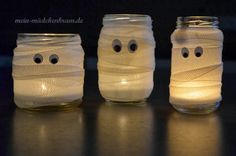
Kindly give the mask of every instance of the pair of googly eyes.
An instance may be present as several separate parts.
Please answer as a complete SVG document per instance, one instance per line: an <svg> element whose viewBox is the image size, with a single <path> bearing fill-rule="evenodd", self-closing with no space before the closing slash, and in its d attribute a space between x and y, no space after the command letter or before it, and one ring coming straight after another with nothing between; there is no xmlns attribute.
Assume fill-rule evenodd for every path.
<svg viewBox="0 0 236 156"><path fill-rule="evenodd" d="M195 56L197 57L201 57L203 53L203 48L201 47L196 47L194 51ZM185 48L182 48L181 52L183 57L186 58L189 56L189 52L188 48L184 47Z"/></svg>
<svg viewBox="0 0 236 156"><path fill-rule="evenodd" d="M43 56L40 54L35 54L33 59L36 64L39 64L43 62ZM50 56L49 59L50 63L53 64L57 64L59 60L59 59L58 55L54 54Z"/></svg>
<svg viewBox="0 0 236 156"><path fill-rule="evenodd" d="M112 46L114 51L118 53L119 52L122 50L122 44L120 40L116 39L114 41L113 39ZM130 40L128 44L128 48L129 52L134 53L138 48L137 42L134 40Z"/></svg>

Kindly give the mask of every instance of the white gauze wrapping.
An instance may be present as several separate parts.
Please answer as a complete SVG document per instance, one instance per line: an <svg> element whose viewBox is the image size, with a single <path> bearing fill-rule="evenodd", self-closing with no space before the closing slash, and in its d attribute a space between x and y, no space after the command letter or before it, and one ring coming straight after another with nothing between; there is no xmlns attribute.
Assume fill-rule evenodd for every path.
<svg viewBox="0 0 236 156"><path fill-rule="evenodd" d="M104 25L101 31L98 46L98 60L99 82L99 88L102 95L105 99L116 101L134 101L141 100L147 98L150 94L153 88L153 73L155 66L155 55L154 57L155 42L153 36L151 21L146 25L137 25L133 24L112 22ZM113 50L112 43L116 39L121 40L122 47L121 51L117 53ZM136 51L132 53L128 50L128 46L130 40L135 40L138 47Z"/></svg>
<svg viewBox="0 0 236 156"><path fill-rule="evenodd" d="M186 29L178 29L172 34L171 38L173 45L172 51L171 74L171 79L169 87L170 89L170 103L175 104L183 105L208 104L213 104L221 100L221 80L223 68L222 57L223 40L223 36L222 32L218 29L210 28L190 28ZM196 57L194 51L196 47L202 47L203 51L202 55L200 57ZM189 50L189 55L186 59L182 56L181 49L185 47Z"/></svg>
<svg viewBox="0 0 236 156"><path fill-rule="evenodd" d="M19 39L17 43L17 47L14 51L13 65L14 91L14 99L16 104L23 107L35 107L51 105L56 105L54 104L59 103L70 102L82 98L83 94L84 73L83 64L84 56L84 52L81 46L81 40L79 36L80 35L76 35L72 37L47 37L43 36L35 37L31 37L20 40ZM40 64L34 63L34 58L35 54L39 54L43 56L43 60ZM50 57L55 53L58 57L58 63L54 64L50 63Z"/></svg>

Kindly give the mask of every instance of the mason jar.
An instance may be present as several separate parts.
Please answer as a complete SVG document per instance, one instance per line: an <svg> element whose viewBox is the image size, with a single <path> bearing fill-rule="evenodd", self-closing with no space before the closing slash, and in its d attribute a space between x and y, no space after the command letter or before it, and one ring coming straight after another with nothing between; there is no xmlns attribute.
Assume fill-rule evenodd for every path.
<svg viewBox="0 0 236 156"><path fill-rule="evenodd" d="M129 14L109 14L104 16L103 21L103 27L100 33L98 44L98 69L99 89L101 94L106 100L114 102L133 103L143 101L148 98L152 91L153 87L153 74L155 66L155 55L154 57L155 49L155 41L153 36L152 25L152 21L149 15Z"/></svg>
<svg viewBox="0 0 236 156"><path fill-rule="evenodd" d="M18 35L17 42L17 46L14 50L13 65L14 93L14 100L16 105L21 108L28 109L37 110L60 109L60 108L65 109L69 108L78 104L83 95L84 73L83 65L84 57L84 52L81 46L81 40L79 34L56 34L34 33L23 33Z"/></svg>
<svg viewBox="0 0 236 156"><path fill-rule="evenodd" d="M171 68L171 75L169 88L170 90L170 96L169 101L179 112L198 114L203 114L211 112L217 109L220 104L221 98L221 89L222 83L221 83L223 68L222 58L223 40L223 35L222 31L218 29L218 17L202 16L188 16L186 17L178 17L177 22L177 26L175 30L171 36L171 41L173 45L172 51Z"/></svg>

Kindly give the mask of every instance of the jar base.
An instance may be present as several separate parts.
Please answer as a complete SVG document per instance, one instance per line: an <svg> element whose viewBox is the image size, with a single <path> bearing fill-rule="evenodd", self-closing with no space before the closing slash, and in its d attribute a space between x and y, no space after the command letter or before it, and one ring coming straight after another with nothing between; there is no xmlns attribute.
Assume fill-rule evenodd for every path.
<svg viewBox="0 0 236 156"><path fill-rule="evenodd" d="M195 115L200 114L198 115L204 114L208 114L214 111L219 107L220 103L221 102L217 102L213 104L201 104L190 106L183 105L173 104L172 105L176 110L182 113L189 114L197 114Z"/></svg>
<svg viewBox="0 0 236 156"><path fill-rule="evenodd" d="M67 102L57 103L45 106L33 107L25 107L17 106L21 109L22 109L26 111L35 112L44 112L59 111L71 111L76 108L78 108L78 107L82 102L82 100L80 99L76 100L75 100L71 102Z"/></svg>
<svg viewBox="0 0 236 156"><path fill-rule="evenodd" d="M148 103L146 103L146 99L139 100L135 101L137 100L133 101L120 101L110 100L106 99L106 104L109 105L113 105L128 106L144 106Z"/></svg>

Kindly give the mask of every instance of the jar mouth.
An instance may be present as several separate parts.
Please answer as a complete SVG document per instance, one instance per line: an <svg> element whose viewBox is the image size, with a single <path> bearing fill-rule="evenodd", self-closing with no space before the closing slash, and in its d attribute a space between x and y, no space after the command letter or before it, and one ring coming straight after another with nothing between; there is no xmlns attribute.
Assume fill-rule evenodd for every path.
<svg viewBox="0 0 236 156"><path fill-rule="evenodd" d="M18 37L22 38L27 37L73 37L78 36L78 34L74 34L70 33L66 34L68 33L18 33Z"/></svg>
<svg viewBox="0 0 236 156"><path fill-rule="evenodd" d="M211 16L187 16L185 17L178 17L177 20L177 28L190 27L209 27L218 28L218 26L219 22L217 17Z"/></svg>
<svg viewBox="0 0 236 156"><path fill-rule="evenodd" d="M81 42L80 36L79 34L65 33L18 33L17 42L17 44L33 44L31 45L55 44L71 42Z"/></svg>
<svg viewBox="0 0 236 156"><path fill-rule="evenodd" d="M116 22L118 22L123 23L121 22L128 23L126 22L132 23L136 23L140 22L147 23L152 22L151 17L149 15L141 14L106 14L103 19L103 23Z"/></svg>

